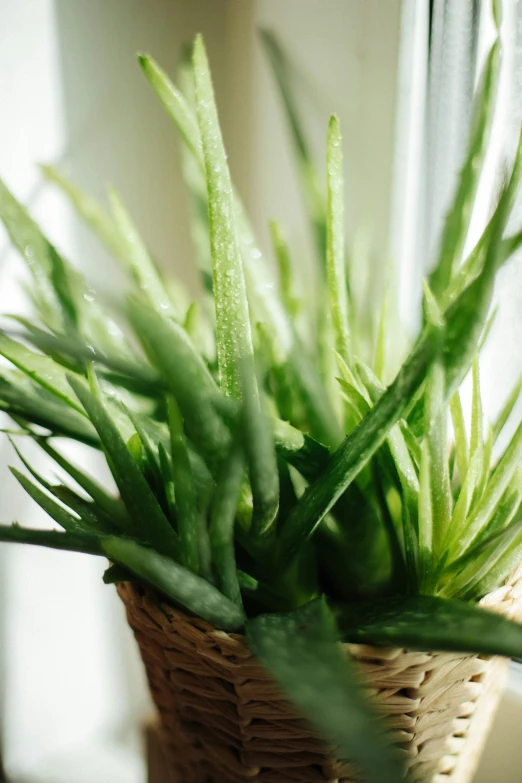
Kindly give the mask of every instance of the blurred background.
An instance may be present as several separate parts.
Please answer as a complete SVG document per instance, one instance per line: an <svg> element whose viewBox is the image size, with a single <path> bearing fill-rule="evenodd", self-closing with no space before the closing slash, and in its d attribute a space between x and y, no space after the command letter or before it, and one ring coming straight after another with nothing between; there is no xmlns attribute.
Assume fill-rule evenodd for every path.
<svg viewBox="0 0 522 783"><path fill-rule="evenodd" d="M268 220L274 216L285 224L294 252L306 270L312 249L281 104L259 36L261 28L275 31L290 60L297 98L313 154L323 170L327 119L332 110L340 115L344 138L348 241L368 275L383 281L390 263L399 269L401 313L407 325L416 326L421 275L430 263L467 140L472 93L494 29L487 0L131 0L0 0L0 175L26 205L58 247L84 271L95 289L108 295L118 290L118 273L105 251L77 222L62 198L43 182L37 163L56 163L88 190L101 198L107 181L117 185L157 259L195 291L197 284L176 132L138 69L135 52L148 51L175 77L182 47L201 31L207 43L232 175L248 207L263 248L269 257ZM144 783L140 731L151 712L142 671L114 589L101 584L103 564L87 557L0 546L0 768L0 779L20 783ZM487 219L504 161L510 156L522 114L522 2L504 0L502 33L505 47L502 78L490 152L470 238L476 238ZM516 259L503 272L496 292L500 310L481 365L486 409L492 416L522 370L522 265ZM512 732L522 713L522 681L515 669L478 781L519 782L520 761ZM0 442L0 519L33 526L49 524L6 470L17 459L3 436ZM0 312L27 312L23 265L0 230ZM99 472L94 456L87 451L74 457Z"/></svg>

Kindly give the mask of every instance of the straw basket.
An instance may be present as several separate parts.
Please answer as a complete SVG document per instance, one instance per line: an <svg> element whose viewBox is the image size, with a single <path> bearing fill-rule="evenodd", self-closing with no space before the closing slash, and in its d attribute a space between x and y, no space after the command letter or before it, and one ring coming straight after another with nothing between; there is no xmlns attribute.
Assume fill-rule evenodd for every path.
<svg viewBox="0 0 522 783"><path fill-rule="evenodd" d="M261 666L256 661L242 636L218 631L200 619L190 617L156 599L150 590L123 582L118 588L142 654L154 700L160 713L163 748L175 783L352 783L355 779L349 768L340 766L327 746L291 708ZM470 783L505 682L508 660L461 654L417 652L349 644L345 646L357 662L372 699L386 719L391 739L399 745L412 780L424 783ZM522 566L505 585L483 599L483 606L516 619L522 615Z"/></svg>

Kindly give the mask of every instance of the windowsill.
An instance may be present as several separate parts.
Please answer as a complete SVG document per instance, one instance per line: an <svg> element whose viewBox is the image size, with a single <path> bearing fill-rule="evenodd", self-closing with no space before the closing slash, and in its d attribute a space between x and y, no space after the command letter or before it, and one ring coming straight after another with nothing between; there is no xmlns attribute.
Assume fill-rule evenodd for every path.
<svg viewBox="0 0 522 783"><path fill-rule="evenodd" d="M520 726L522 718L522 665L514 664L510 671L509 680L490 734L479 769L473 783L489 783L493 780L497 783L520 783L522 763L522 744L520 740Z"/></svg>

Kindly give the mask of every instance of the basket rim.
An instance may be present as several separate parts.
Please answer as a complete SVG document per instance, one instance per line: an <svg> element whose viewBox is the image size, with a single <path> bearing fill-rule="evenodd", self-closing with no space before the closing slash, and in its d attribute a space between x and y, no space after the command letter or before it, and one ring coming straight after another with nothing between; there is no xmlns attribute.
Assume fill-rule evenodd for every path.
<svg viewBox="0 0 522 783"><path fill-rule="evenodd" d="M246 634L220 630L207 621L195 615L191 615L182 609L171 604L152 587L138 582L131 581L117 583L116 588L125 605L134 593L147 603L150 616L157 619L158 629L163 627L165 620L170 625L173 620L190 626L219 643L228 643L237 646L238 652L240 647L246 647L249 654L253 654L248 644ZM509 618L522 621L522 568L522 560L513 570L505 583L483 597L476 605L491 611L502 614ZM477 653L463 653L432 651L426 651L404 647L382 646L374 644L363 644L355 642L342 642L342 646L352 651L359 651L360 656L364 652L372 658L391 661L403 653L429 656L436 655L453 655L462 656L477 655ZM371 654L372 650L379 650L379 655ZM479 656L487 659L492 656Z"/></svg>

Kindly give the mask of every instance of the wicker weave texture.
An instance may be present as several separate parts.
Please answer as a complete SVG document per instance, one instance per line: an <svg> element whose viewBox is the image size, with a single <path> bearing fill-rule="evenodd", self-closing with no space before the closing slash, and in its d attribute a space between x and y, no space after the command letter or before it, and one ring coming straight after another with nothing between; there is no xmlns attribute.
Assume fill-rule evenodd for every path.
<svg viewBox="0 0 522 783"><path fill-rule="evenodd" d="M262 667L256 661L242 636L218 631L204 621L189 616L157 600L149 590L124 583L117 586L143 657L153 697L161 717L164 746L179 783L310 783L354 783L353 771L338 764L332 751L313 734L306 722L295 713ZM345 645L358 664L370 696L384 716L392 740L399 745L412 781L427 783L470 783L505 680L507 661L452 653L429 653L356 645ZM482 601L490 609L520 619L522 607L522 567L507 584Z"/></svg>

